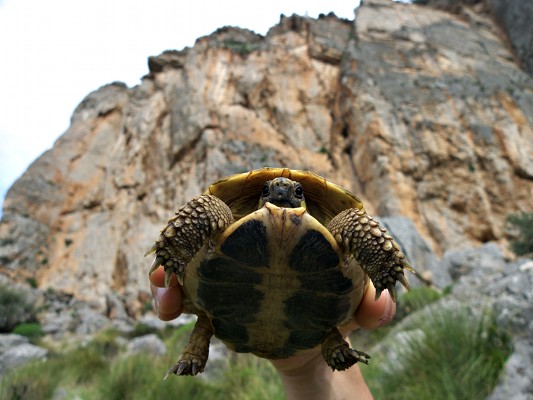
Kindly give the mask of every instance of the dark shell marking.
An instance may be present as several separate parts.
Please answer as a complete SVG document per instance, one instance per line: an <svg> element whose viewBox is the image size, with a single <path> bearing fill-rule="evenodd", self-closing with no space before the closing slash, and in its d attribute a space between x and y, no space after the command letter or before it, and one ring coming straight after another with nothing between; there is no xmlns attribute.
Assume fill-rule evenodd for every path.
<svg viewBox="0 0 533 400"><path fill-rule="evenodd" d="M310 348L319 344L327 332L347 318L350 307L350 295L353 288L352 281L341 272L338 249L332 237L328 241L323 233L309 227L316 221L301 209L284 210L264 208L254 213L225 237L212 255L199 266L198 305L211 316L215 335L237 352L250 352L268 358L284 358L301 349Z"/></svg>
<svg viewBox="0 0 533 400"><path fill-rule="evenodd" d="M267 267L269 258L266 236L266 227L260 222L256 220L250 220L243 224L236 230L222 243L221 252L234 260L238 263L253 267Z"/></svg>
<svg viewBox="0 0 533 400"><path fill-rule="evenodd" d="M221 250L222 256L208 259L202 263L198 270L199 281L198 292L198 300L202 309L213 315L212 322L215 334L221 340L233 343L236 351L241 352L248 352L252 351L246 345L248 339L247 324L255 321L255 316L259 311L264 295L254 287L262 282L262 275L253 269L267 267L268 257L268 250L266 246L266 229L259 221L251 220L243 224L222 242Z"/></svg>

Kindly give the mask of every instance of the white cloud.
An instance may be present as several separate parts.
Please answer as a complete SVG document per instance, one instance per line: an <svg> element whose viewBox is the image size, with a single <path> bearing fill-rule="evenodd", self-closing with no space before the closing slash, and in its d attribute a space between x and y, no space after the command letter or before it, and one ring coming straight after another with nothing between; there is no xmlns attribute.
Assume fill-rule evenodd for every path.
<svg viewBox="0 0 533 400"><path fill-rule="evenodd" d="M231 25L251 29L262 34L278 22L280 13L315 16L333 11L340 17L353 19L353 9L359 5L359 0L320 1L316 0L272 0L268 2L198 0L194 1L160 0L145 1L131 0L99 0L85 1L63 0L5 0L0 2L0 175L0 203L7 189L35 158L52 145L54 140L67 129L72 111L88 92L112 81L122 81L132 86L138 83L140 78L147 73L147 56L159 54L168 49L181 49L186 46L192 46L197 38L211 33L222 26Z"/></svg>

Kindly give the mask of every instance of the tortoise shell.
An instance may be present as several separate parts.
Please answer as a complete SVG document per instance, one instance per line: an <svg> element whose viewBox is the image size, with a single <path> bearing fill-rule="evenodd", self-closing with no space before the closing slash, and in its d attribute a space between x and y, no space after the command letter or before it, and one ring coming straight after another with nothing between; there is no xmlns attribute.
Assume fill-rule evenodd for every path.
<svg viewBox="0 0 533 400"><path fill-rule="evenodd" d="M234 175L224 178L212 184L205 193L215 195L230 207L235 219L237 220L257 210L260 193L265 182L278 177L284 177L300 183L303 187L308 212L322 224L326 226L330 220L341 212L349 208L364 209L361 201L353 194L341 187L310 171L294 170L286 168L271 168L268 167L248 172Z"/></svg>
<svg viewBox="0 0 533 400"><path fill-rule="evenodd" d="M319 344L329 330L350 320L363 295L367 277L353 257L343 254L334 238L325 226L336 215L348 208L362 209L362 202L351 193L313 173L279 168L265 168L219 180L211 185L206 193L216 196L229 206L236 221L225 230L215 243L204 246L185 269L184 286L186 311L205 313L210 319L215 335L231 349L238 352L250 352L259 356L273 359L286 357ZM266 181L282 176L300 183L304 188L306 208L282 208L269 203L258 209L261 190Z"/></svg>

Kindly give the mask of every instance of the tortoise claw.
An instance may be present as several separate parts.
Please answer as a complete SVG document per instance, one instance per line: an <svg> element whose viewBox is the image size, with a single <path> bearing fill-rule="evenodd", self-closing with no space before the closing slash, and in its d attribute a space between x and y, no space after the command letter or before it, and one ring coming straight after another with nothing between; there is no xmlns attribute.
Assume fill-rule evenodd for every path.
<svg viewBox="0 0 533 400"><path fill-rule="evenodd" d="M165 380L172 374L178 375L178 376L182 375L182 374L187 367L187 363L185 362L180 361L171 367L167 372L164 377L164 381Z"/></svg>
<svg viewBox="0 0 533 400"><path fill-rule="evenodd" d="M411 289L409 284L403 273L399 274L398 274L397 278L398 280L407 291L410 291Z"/></svg>
<svg viewBox="0 0 533 400"><path fill-rule="evenodd" d="M368 354L364 352L353 349L352 350L351 348L352 352L356 353L357 361L365 364L368 365L371 358L372 357Z"/></svg>
<svg viewBox="0 0 533 400"><path fill-rule="evenodd" d="M144 253L144 257L146 257L151 254L157 251L158 247L157 243L155 243L151 248Z"/></svg>
<svg viewBox="0 0 533 400"><path fill-rule="evenodd" d="M199 359L195 358L191 359L185 356L181 359L177 363L169 369L164 378L165 381L169 375L174 374L178 376L194 376L203 371L203 364Z"/></svg>
<svg viewBox="0 0 533 400"><path fill-rule="evenodd" d="M182 374L185 369L186 369L187 365L186 363L180 361L174 365L168 370L163 379L164 380L166 380L171 374L180 375Z"/></svg>
<svg viewBox="0 0 533 400"><path fill-rule="evenodd" d="M177 273L176 272L176 276L180 285L183 286L184 284L184 271L182 271Z"/></svg>
<svg viewBox="0 0 533 400"><path fill-rule="evenodd" d="M400 262L404 269L405 269L409 271L414 274L416 274L416 270L413 268L411 266L408 261L404 258L400 261Z"/></svg>
<svg viewBox="0 0 533 400"><path fill-rule="evenodd" d="M194 376L198 373L199 369L199 365L197 361L195 360L193 360L191 367L191 371L193 376Z"/></svg>
<svg viewBox="0 0 533 400"><path fill-rule="evenodd" d="M175 373L174 368L174 366L168 370L163 379L164 380L166 380L171 374Z"/></svg>
<svg viewBox="0 0 533 400"><path fill-rule="evenodd" d="M377 301L380 297L383 290L384 289L378 288L376 286L376 292L374 301Z"/></svg>
<svg viewBox="0 0 533 400"><path fill-rule="evenodd" d="M188 366L188 364L186 362L182 361L178 364L178 367L175 372L176 375L182 375L184 371L185 371Z"/></svg>
<svg viewBox="0 0 533 400"><path fill-rule="evenodd" d="M395 286L393 283L388 283L387 286L388 291L391 298L393 302L397 302L396 301L397 296Z"/></svg>
<svg viewBox="0 0 533 400"><path fill-rule="evenodd" d="M352 349L347 346L338 348L331 354L329 359L328 364L333 370L337 370L341 371L350 368L354 363L360 362L368 365L370 357L369 355L363 352Z"/></svg>
<svg viewBox="0 0 533 400"><path fill-rule="evenodd" d="M165 270L165 288L169 288L170 287L171 277L172 279L173 270L169 268Z"/></svg>
<svg viewBox="0 0 533 400"><path fill-rule="evenodd" d="M152 264L150 269L149 274L150 275L160 266L165 262L165 259L163 257L157 256L154 260Z"/></svg>

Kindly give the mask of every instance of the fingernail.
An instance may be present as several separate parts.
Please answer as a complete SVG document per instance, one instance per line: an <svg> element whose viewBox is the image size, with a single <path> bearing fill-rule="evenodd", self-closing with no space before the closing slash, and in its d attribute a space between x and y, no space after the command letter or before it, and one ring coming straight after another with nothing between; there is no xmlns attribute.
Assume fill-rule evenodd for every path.
<svg viewBox="0 0 533 400"><path fill-rule="evenodd" d="M158 316L159 314L159 303L165 289L152 286L151 290L153 298L152 302L154 311Z"/></svg>
<svg viewBox="0 0 533 400"><path fill-rule="evenodd" d="M382 315L382 316L379 320L379 327L389 324L392 320L395 314L395 306L387 291L387 296L386 301L385 310ZM382 293L385 294L385 291Z"/></svg>

